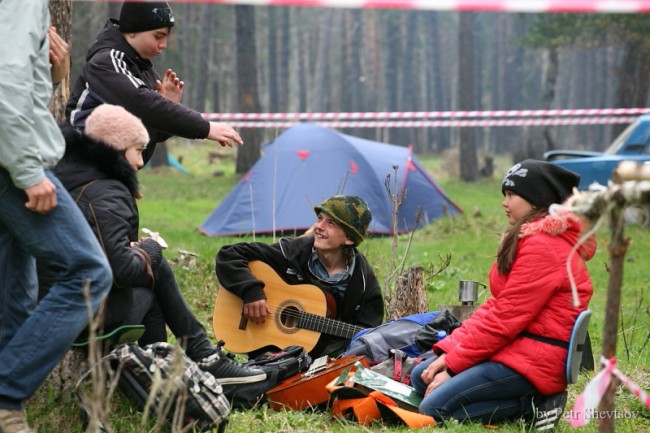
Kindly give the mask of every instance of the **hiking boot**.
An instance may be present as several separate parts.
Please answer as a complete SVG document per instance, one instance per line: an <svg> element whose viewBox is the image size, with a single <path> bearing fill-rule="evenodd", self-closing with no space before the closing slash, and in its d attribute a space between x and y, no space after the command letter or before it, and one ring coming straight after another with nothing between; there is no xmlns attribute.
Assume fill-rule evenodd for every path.
<svg viewBox="0 0 650 433"><path fill-rule="evenodd" d="M201 369L210 373L223 385L242 384L259 382L266 379L266 373L259 368L246 366L236 361L219 349L218 351L196 363Z"/></svg>
<svg viewBox="0 0 650 433"><path fill-rule="evenodd" d="M28 425L23 411L4 409L0 409L0 433L37 433L28 426Z"/></svg>
<svg viewBox="0 0 650 433"><path fill-rule="evenodd" d="M565 391L547 396L540 395L533 398L534 412L534 418L533 425L536 430L541 431L551 431L555 429L564 411L565 406L567 402L568 393Z"/></svg>

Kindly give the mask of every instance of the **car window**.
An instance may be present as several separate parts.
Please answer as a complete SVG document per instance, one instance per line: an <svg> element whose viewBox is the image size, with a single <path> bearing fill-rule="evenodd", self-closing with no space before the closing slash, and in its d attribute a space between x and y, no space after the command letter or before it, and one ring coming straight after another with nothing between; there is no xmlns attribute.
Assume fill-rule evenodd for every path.
<svg viewBox="0 0 650 433"><path fill-rule="evenodd" d="M646 145L650 139L650 118L644 116L633 123L626 128L612 143L604 152L610 154L621 153L641 153L642 149L647 154L647 147Z"/></svg>

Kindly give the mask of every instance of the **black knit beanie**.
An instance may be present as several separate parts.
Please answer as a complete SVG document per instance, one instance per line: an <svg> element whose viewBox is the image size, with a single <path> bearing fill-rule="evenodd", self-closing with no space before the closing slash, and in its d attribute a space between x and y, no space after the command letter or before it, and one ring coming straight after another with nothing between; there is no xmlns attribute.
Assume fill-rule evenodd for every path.
<svg viewBox="0 0 650 433"><path fill-rule="evenodd" d="M348 195L336 195L325 200L318 206L314 207L314 210L317 215L324 211L340 224L345 232L347 237L354 242L355 246L359 245L363 241L367 234L368 227L371 221L372 217L371 213L365 201L359 197Z"/></svg>
<svg viewBox="0 0 650 433"><path fill-rule="evenodd" d="M505 191L511 191L523 198L537 208L546 209L553 203L561 204L572 195L573 188L578 186L580 179L579 175L560 166L544 161L527 159L510 168L503 179L502 192L505 196Z"/></svg>
<svg viewBox="0 0 650 433"><path fill-rule="evenodd" d="M174 27L174 18L171 8L167 2L149 2L125 1L122 6L119 21L119 28L122 33L137 33L162 28Z"/></svg>

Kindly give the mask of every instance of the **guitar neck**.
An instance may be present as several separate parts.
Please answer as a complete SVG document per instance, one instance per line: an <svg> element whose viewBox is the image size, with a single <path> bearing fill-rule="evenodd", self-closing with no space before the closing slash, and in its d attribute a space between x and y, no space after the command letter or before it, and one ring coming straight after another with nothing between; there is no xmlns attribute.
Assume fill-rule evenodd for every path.
<svg viewBox="0 0 650 433"><path fill-rule="evenodd" d="M297 326L298 328L305 329L348 339L350 339L358 332L365 328L328 318L305 312L300 312L298 319Z"/></svg>

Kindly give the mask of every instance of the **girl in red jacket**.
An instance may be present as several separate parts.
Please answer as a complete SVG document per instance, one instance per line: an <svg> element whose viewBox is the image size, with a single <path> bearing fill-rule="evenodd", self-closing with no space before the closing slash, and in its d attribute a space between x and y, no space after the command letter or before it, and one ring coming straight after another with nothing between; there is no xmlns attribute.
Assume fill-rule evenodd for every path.
<svg viewBox="0 0 650 433"><path fill-rule="evenodd" d="M564 211L549 216L549 205L566 200L579 182L579 175L550 163L534 160L526 160L513 166L507 173L502 183L503 205L510 226L503 236L489 276L491 297L451 335L435 344L433 350L438 356L418 366L412 374L413 386L425 395L419 410L439 421L452 418L459 420L469 419L489 423L561 412L566 402L566 387L565 370L567 355L566 347L578 314L587 306L592 294L592 285L585 262L595 254L595 240L591 238L579 247L576 254L569 255L583 233L583 222L574 214ZM571 271L577 287L581 308L573 308L571 287L566 263L569 258ZM553 428L557 422L558 414L550 424L546 428Z"/></svg>

